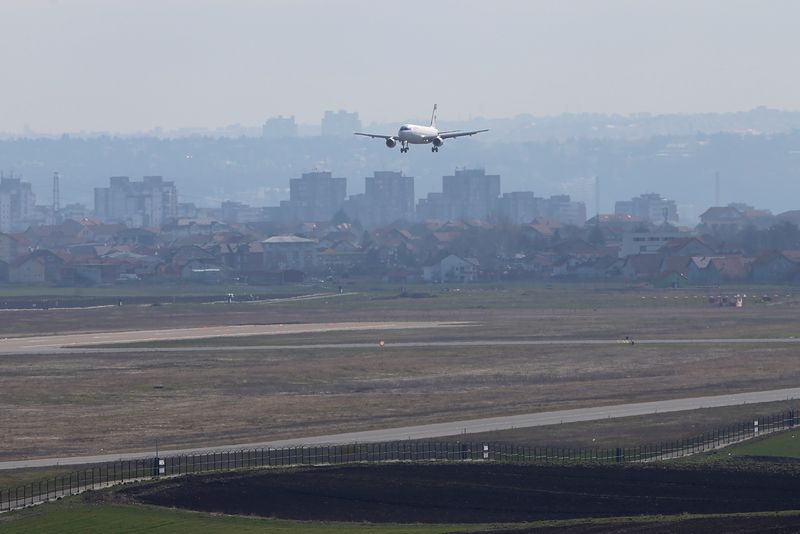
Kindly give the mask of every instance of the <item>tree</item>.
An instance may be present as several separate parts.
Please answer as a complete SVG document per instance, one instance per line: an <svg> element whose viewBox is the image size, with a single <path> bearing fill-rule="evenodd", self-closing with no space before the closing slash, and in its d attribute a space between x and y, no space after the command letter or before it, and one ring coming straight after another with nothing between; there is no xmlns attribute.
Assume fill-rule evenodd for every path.
<svg viewBox="0 0 800 534"><path fill-rule="evenodd" d="M345 213L343 209L339 209L333 216L331 222L335 225L350 223L351 221L347 214Z"/></svg>
<svg viewBox="0 0 800 534"><path fill-rule="evenodd" d="M360 245L363 250L367 250L373 247L374 243L371 234L366 229L362 234L361 241Z"/></svg>
<svg viewBox="0 0 800 534"><path fill-rule="evenodd" d="M588 242L594 245L601 245L605 243L605 239L604 235L602 231L598 225L594 225L591 230L588 236Z"/></svg>

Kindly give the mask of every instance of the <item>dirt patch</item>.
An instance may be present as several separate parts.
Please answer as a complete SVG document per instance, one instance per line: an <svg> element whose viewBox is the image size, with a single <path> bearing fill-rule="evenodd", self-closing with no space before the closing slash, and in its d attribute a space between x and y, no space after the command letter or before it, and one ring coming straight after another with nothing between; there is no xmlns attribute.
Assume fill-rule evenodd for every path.
<svg viewBox="0 0 800 534"><path fill-rule="evenodd" d="M671 468L658 466L616 467L590 466L517 466L498 464L394 464L377 466L359 465L197 476L123 489L120 493L144 503L210 512L320 521L417 522L461 523L511 522L616 516L729 513L775 511L800 508L800 477L776 469L739 471L714 468Z"/></svg>

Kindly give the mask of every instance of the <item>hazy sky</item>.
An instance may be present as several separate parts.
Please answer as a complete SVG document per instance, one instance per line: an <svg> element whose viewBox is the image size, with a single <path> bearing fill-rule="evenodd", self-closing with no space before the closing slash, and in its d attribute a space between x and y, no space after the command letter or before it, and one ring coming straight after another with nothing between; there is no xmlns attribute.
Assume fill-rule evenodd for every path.
<svg viewBox="0 0 800 534"><path fill-rule="evenodd" d="M0 0L0 132L107 130L125 132L178 127L214 127L235 123L258 125L271 114L294 114L303 123L318 122L325 109L359 110L363 122L425 118L433 102L439 102L442 119L465 119L471 115L510 116L523 112L550 114L565 112L679 112L744 110L761 105L800 110L800 2L716 0L611 1L455 0L413 1L299 0Z"/></svg>

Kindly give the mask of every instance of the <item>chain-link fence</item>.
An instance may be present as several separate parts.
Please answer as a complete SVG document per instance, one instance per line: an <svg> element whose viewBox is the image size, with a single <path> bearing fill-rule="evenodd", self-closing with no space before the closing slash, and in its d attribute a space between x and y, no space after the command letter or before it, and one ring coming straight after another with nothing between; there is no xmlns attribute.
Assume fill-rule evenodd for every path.
<svg viewBox="0 0 800 534"><path fill-rule="evenodd" d="M315 465L331 465L362 462L371 463L398 461L492 461L510 463L616 463L667 460L703 452L797 426L797 413L792 410L754 420L735 424L691 438L635 447L600 448L593 447L575 448L535 447L498 443L466 442L409 441L233 450L109 462L20 486L0 490L0 513L45 502L91 490L100 489L123 483L189 474L263 467Z"/></svg>

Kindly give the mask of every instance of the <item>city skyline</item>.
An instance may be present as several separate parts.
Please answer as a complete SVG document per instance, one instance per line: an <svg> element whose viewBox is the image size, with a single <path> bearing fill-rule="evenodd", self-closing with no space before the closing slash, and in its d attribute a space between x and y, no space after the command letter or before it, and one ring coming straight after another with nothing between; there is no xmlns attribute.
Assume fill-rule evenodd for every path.
<svg viewBox="0 0 800 534"><path fill-rule="evenodd" d="M344 216L370 229L402 221L503 221L520 226L538 220L550 220L566 225L581 227L598 215L621 221L689 228L697 222L693 218L680 220L677 202L654 192L645 192L626 200L615 199L613 211L588 214L586 203L567 194L536 196L533 190L504 191L499 174L487 174L484 168L456 168L453 174L441 176L441 190L417 197L414 193L415 178L400 171L375 171L364 179L364 193L347 193L347 177L334 177L331 171L313 171L289 180L290 198L275 205L255 205L232 200L219 201L218 206L198 206L181 195L173 181L165 181L161 175L144 176L140 182L125 176L110 176L109 187L95 187L93 209L77 202L62 207L57 197L50 203L38 203L30 184L17 176L0 174L0 232L19 232L31 227L53 224L70 219L77 220L90 218L109 223L121 223L134 228L157 228L180 219L215 219L228 223L276 222L282 224L331 221ZM743 202L716 203L704 210L732 208L752 219L769 218L779 213ZM53 178L54 193L60 177L56 172ZM800 210L789 210L785 216Z"/></svg>

